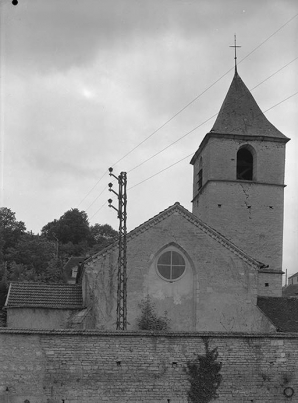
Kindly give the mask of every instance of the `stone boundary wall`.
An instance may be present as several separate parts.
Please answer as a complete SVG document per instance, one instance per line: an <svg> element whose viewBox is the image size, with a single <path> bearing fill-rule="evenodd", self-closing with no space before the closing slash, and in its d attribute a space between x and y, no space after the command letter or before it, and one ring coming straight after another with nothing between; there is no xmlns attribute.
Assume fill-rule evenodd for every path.
<svg viewBox="0 0 298 403"><path fill-rule="evenodd" d="M221 374L222 381L217 391L219 396L215 401L219 403L278 403L298 401L298 334L180 333L112 332L63 330L24 330L0 329L0 403L98 403L103 402L188 403L187 396L190 386L185 365L199 355L206 355L205 344L209 344L209 349L218 348L218 361L222 362Z"/></svg>

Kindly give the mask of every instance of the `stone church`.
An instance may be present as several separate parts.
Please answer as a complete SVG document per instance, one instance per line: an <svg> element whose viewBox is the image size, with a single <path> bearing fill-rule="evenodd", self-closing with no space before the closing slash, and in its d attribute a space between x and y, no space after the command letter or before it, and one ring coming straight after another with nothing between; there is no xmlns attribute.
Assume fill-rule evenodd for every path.
<svg viewBox="0 0 298 403"><path fill-rule="evenodd" d="M177 202L129 233L127 237L127 294L128 330L136 329L140 311L140 303L147 295L159 316L166 314L172 330L187 331L269 332L277 330L277 326L267 312L271 303L282 294L282 258L284 191L285 146L289 139L270 123L264 115L236 70L232 82L213 127L206 135L191 160L193 167L193 207L191 213ZM117 268L118 247L117 243L86 260L82 277L82 287L84 303L92 308L91 326L100 329L115 329L116 315Z"/></svg>
<svg viewBox="0 0 298 403"><path fill-rule="evenodd" d="M171 331L269 332L284 331L298 331L297 325L293 318L293 312L298 312L297 300L282 298L282 254L283 230L285 147L289 139L269 122L235 69L234 77L213 127L205 136L190 162L193 166L193 207L191 213L177 202L127 234L127 330L138 330L142 301L149 300L158 317L166 317ZM47 326L105 330L116 330L118 251L118 241L86 260L78 275L78 283L60 291L55 288L55 304L50 308L59 310L60 318L56 325L49 321ZM29 302L30 296L22 306L15 301L22 299L22 290L12 283L6 305L9 315L17 315L13 323L20 323L26 307L34 310L34 315L50 307L50 289L43 306ZM69 299L59 304L59 292ZM70 302L76 292L76 306L71 306ZM69 313L61 315L64 308ZM78 297L78 289L83 294Z"/></svg>

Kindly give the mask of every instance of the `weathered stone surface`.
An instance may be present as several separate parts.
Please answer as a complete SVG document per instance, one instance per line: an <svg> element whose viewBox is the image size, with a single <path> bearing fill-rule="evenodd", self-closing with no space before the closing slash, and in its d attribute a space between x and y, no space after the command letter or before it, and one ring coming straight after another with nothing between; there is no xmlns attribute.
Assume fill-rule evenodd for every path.
<svg viewBox="0 0 298 403"><path fill-rule="evenodd" d="M219 234L211 232L198 222L197 218L180 206L173 206L166 211L165 215L157 216L156 222L150 223L142 231L142 226L134 235L129 237L127 247L127 292L128 330L137 330L137 319L141 313L139 305L143 298L149 295L156 308L158 315L162 316L166 310L172 331L247 331L270 332L276 329L257 307L258 271L258 264L231 246L227 240ZM86 264L83 283L84 305L93 307L93 323L88 323L88 327L108 330L115 329L116 317L117 267L118 248L114 246L94 257ZM163 250L175 250L182 254L186 263L185 274L178 280L173 282L162 279L157 272L157 258Z"/></svg>
<svg viewBox="0 0 298 403"><path fill-rule="evenodd" d="M31 403L61 403L136 402L159 403L163 402L186 403L189 384L185 370L187 362L194 359L197 354L205 355L204 341L208 341L210 349L218 348L218 361L222 362L222 381L218 391L217 403L271 403L294 402L298 392L298 334L234 334L212 333L176 333L160 334L117 332L112 333L91 331L27 331L0 329L0 403L23 403L26 399ZM293 398L286 398L283 393L286 387L294 388L295 394Z"/></svg>
<svg viewBox="0 0 298 403"><path fill-rule="evenodd" d="M284 143L257 138L233 138L233 136L215 135L211 133L210 137L202 149L198 151L198 155L194 161L193 204L193 213L209 225L217 230L250 255L279 273L275 275L267 274L266 281L260 280L260 295L268 295L281 296L281 278L283 235L284 183L285 147ZM247 146L252 150L254 161L252 181L236 180L237 151L243 146ZM199 193L197 181L198 173L201 168L200 163L203 168L203 186ZM269 283L269 288L264 286L265 283Z"/></svg>

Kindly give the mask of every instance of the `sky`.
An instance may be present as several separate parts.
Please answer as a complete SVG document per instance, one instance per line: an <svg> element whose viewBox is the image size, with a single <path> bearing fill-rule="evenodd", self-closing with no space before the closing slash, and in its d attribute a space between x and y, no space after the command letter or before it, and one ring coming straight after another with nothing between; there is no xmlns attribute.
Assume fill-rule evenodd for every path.
<svg viewBox="0 0 298 403"><path fill-rule="evenodd" d="M191 212L192 188L192 167L189 162L206 133L211 129L233 77L234 63L233 35L237 33L238 72L269 121L292 140L287 144L285 184L284 260L283 267L290 275L298 271L298 180L298 113L298 74L298 6L296 0L53 0L20 0L16 7L8 0L0 0L1 44L1 100L1 204L16 213L17 220L24 221L28 230L38 234L42 227L73 207L87 212L90 225L107 223L118 229L117 213L108 206L107 199L111 198L117 207L116 199L108 190L108 168L112 166L117 177L123 170L128 176L128 230L132 229L178 201Z"/></svg>

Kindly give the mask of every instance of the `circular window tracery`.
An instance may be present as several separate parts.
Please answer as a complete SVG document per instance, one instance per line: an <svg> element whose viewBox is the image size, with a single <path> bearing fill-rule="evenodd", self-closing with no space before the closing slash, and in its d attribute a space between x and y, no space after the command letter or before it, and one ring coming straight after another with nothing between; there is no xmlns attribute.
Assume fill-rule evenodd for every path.
<svg viewBox="0 0 298 403"><path fill-rule="evenodd" d="M158 258L157 265L157 270L160 276L167 280L172 281L179 279L183 275L185 271L185 267L186 267L184 258L181 254L175 251L166 251Z"/></svg>

